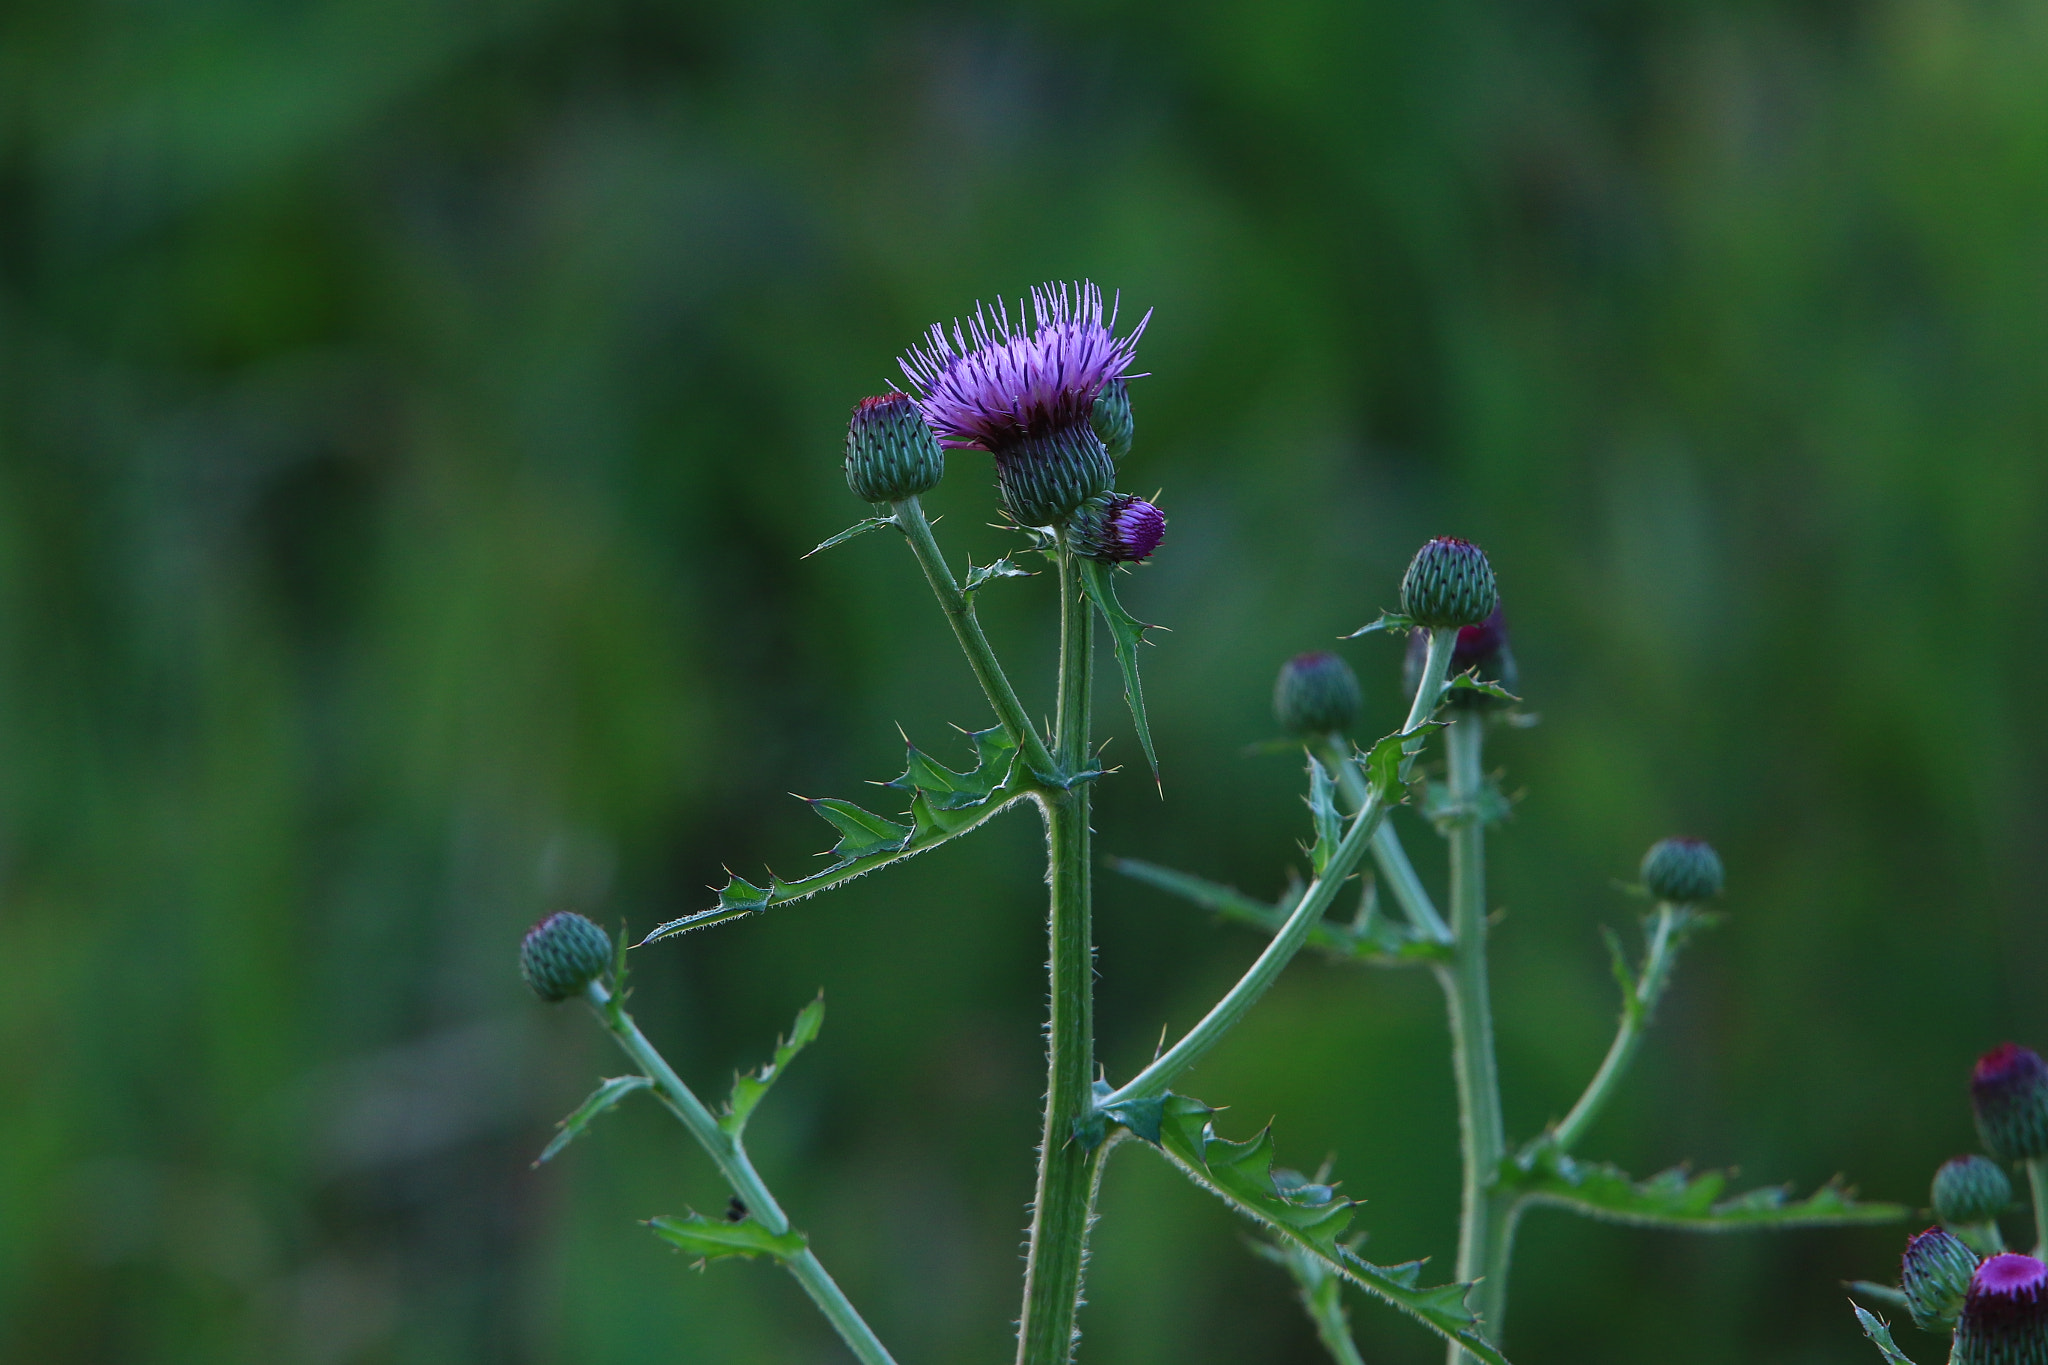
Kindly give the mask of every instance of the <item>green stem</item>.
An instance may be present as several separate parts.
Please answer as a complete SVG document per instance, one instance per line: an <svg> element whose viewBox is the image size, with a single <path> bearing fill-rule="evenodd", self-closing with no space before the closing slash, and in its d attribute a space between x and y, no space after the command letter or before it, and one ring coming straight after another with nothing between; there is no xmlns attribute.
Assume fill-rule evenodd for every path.
<svg viewBox="0 0 2048 1365"><path fill-rule="evenodd" d="M1166 1093L1172 1082L1226 1035L1274 982L1326 912L1383 824L1387 808L1378 795L1369 791L1321 876L1312 883L1259 958L1193 1029L1125 1085L1099 1103L1102 1108ZM1421 728L1440 696L1455 640L1456 630L1432 632L1422 681L1402 733L1411 734L1410 760L1425 736Z"/></svg>
<svg viewBox="0 0 2048 1365"><path fill-rule="evenodd" d="M1302 1252L1288 1252L1301 1267L1295 1271L1302 1301L1325 1348L1339 1365L1366 1365L1353 1340L1349 1315L1342 1297L1343 1281L1318 1263L1309 1261Z"/></svg>
<svg viewBox="0 0 2048 1365"><path fill-rule="evenodd" d="M2035 1241L2033 1254L2038 1258L2048 1253L2048 1158L2035 1158L2025 1162L2031 1188L2035 1226Z"/></svg>
<svg viewBox="0 0 2048 1365"><path fill-rule="evenodd" d="M1016 1358L1020 1365L1064 1365L1072 1356L1097 1168L1104 1146L1088 1147L1076 1138L1076 1127L1091 1114L1093 1073L1090 782L1039 793L1048 828L1050 900L1049 926L1051 1007L1048 1028L1048 1080ZM1094 622L1075 555L1063 546L1057 555L1061 618L1058 708L1055 721L1058 769L1066 774L1085 770L1091 754L1090 724Z"/></svg>
<svg viewBox="0 0 2048 1365"><path fill-rule="evenodd" d="M1002 669L978 621L971 598L961 590L939 548L918 497L914 496L891 505L893 519L908 541L976 677L1010 739L1017 745L1027 765L1041 781L1056 786L1064 785L1064 779Z"/></svg>
<svg viewBox="0 0 2048 1365"><path fill-rule="evenodd" d="M658 1097L708 1153L751 1216L776 1235L789 1232L789 1219L752 1165L742 1144L723 1130L708 1109L693 1094L602 984L593 980L583 992L599 1019L652 1084ZM783 1262L863 1365L894 1365L893 1359L812 1252L807 1249Z"/></svg>
<svg viewBox="0 0 2048 1365"><path fill-rule="evenodd" d="M1553 1139L1559 1149L1569 1151L1595 1121L1635 1058L1655 1006L1668 984L1679 946L1681 914L1669 903L1660 903L1651 920L1643 969L1633 991L1624 1000L1623 1014L1610 1048L1584 1093L1554 1130Z"/></svg>
<svg viewBox="0 0 2048 1365"><path fill-rule="evenodd" d="M1374 836L1372 851L1382 876L1394 898L1416 932L1439 943L1450 944L1452 936L1409 859L1390 820L1382 823ZM1317 746L1325 766L1336 775L1341 799L1352 814L1363 808L1367 792L1365 780L1348 745L1340 735L1325 735Z"/></svg>
<svg viewBox="0 0 2048 1365"><path fill-rule="evenodd" d="M1477 811L1482 787L1482 715L1469 712L1454 717L1447 738L1449 796L1457 812L1449 831L1451 925L1455 939L1451 961L1437 970L1448 1000L1460 1121L1463 1174L1457 1279L1481 1280L1473 1300L1484 1331L1497 1345L1506 1303L1506 1212L1496 1194L1497 1176L1505 1145L1491 1017L1486 948L1487 927L1484 876L1484 828ZM1451 1365L1472 1361L1470 1354L1453 1345L1449 1357Z"/></svg>

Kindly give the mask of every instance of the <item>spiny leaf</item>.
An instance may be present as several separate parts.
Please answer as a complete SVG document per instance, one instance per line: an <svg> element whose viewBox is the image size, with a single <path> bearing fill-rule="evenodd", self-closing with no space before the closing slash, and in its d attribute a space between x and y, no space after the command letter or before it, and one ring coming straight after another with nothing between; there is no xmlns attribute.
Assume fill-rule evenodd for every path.
<svg viewBox="0 0 2048 1365"><path fill-rule="evenodd" d="M771 1060L756 1071L737 1075L725 1112L719 1118L719 1125L729 1136L739 1138L751 1114L790 1062L819 1035L824 1016L824 1002L822 993L800 1011L787 1038L779 1040Z"/></svg>
<svg viewBox="0 0 2048 1365"><path fill-rule="evenodd" d="M1914 1365L1916 1364L1897 1347L1885 1322L1859 1305L1852 1305L1858 1321L1864 1332L1882 1354L1888 1365Z"/></svg>
<svg viewBox="0 0 2048 1365"><path fill-rule="evenodd" d="M1152 628L1129 614L1120 604L1115 594L1111 568L1081 557L1080 564L1084 588L1108 626L1125 687L1125 697L1133 718L1142 750L1157 782L1159 767L1149 728L1136 656L1137 645L1143 643L1144 631Z"/></svg>
<svg viewBox="0 0 2048 1365"><path fill-rule="evenodd" d="M1282 927L1301 894L1299 886L1278 904L1261 901L1222 884L1136 859L1110 858L1109 866L1119 873L1188 900L1231 921L1249 925L1272 935ZM1373 917L1348 926L1326 919L1311 927L1305 945L1332 958L1381 966L1406 966L1445 958L1448 948L1420 937L1383 917Z"/></svg>
<svg viewBox="0 0 2048 1365"><path fill-rule="evenodd" d="M1503 793L1494 779L1486 778L1470 803L1457 801L1453 798L1447 785L1435 782L1425 782L1421 814L1435 825L1440 833L1447 835L1453 826L1474 822L1483 827L1501 822L1513 814L1513 802Z"/></svg>
<svg viewBox="0 0 2048 1365"><path fill-rule="evenodd" d="M865 519L825 540L802 558L807 558L848 541L871 531L896 524L893 516L873 516Z"/></svg>
<svg viewBox="0 0 2048 1365"><path fill-rule="evenodd" d="M1511 702L1518 702L1522 699L1510 693L1498 683L1480 680L1475 672L1468 671L1451 679L1447 685L1449 690L1466 690L1478 692L1488 697Z"/></svg>
<svg viewBox="0 0 2048 1365"><path fill-rule="evenodd" d="M1343 824L1335 803L1335 785L1329 773L1317 758L1309 756L1310 789L1307 800L1312 816L1314 841L1309 853L1314 872L1318 877L1322 875L1342 839Z"/></svg>
<svg viewBox="0 0 2048 1365"><path fill-rule="evenodd" d="M810 801L811 807L841 831L842 838L832 851L835 861L821 872L789 882L771 874L766 888L730 874L713 908L661 923L641 941L641 946L682 933L719 924L815 895L890 864L922 853L979 826L1025 795L1025 787L1015 782L1015 747L999 727L970 734L977 756L976 766L966 773L952 773L911 746L905 774L884 786L912 792L909 826L885 819L848 802L828 798Z"/></svg>
<svg viewBox="0 0 2048 1365"><path fill-rule="evenodd" d="M1341 638L1346 639L1355 639L1374 632L1387 631L1406 633L1418 628L1413 619L1400 613L1384 611L1374 621Z"/></svg>
<svg viewBox="0 0 2048 1365"><path fill-rule="evenodd" d="M975 566L971 564L962 586L963 594L971 595L993 579L1007 577L1026 577L1033 576L1030 572L1016 565L1007 555L987 565Z"/></svg>
<svg viewBox="0 0 2048 1365"><path fill-rule="evenodd" d="M841 864L882 853L899 851L906 846L914 832L914 828L886 819L849 802L835 798L804 798L812 810L841 832L842 837L830 852Z"/></svg>
<svg viewBox="0 0 2048 1365"><path fill-rule="evenodd" d="M560 1130L532 1164L537 1167L553 1158L570 1143L583 1134L595 1119L611 1109L629 1094L652 1086L652 1081L643 1074L607 1079L574 1111L557 1124Z"/></svg>
<svg viewBox="0 0 2048 1365"><path fill-rule="evenodd" d="M1384 804L1391 805L1401 801L1406 782L1405 768L1409 758L1407 747L1410 740L1432 729L1441 728L1444 722L1429 720L1420 723L1413 732L1396 731L1376 741L1369 750L1361 751L1359 760L1365 772L1369 788L1378 795Z"/></svg>
<svg viewBox="0 0 2048 1365"><path fill-rule="evenodd" d="M1564 1208L1594 1219L1636 1225L1710 1232L1884 1223L1903 1220L1911 1211L1897 1204L1856 1202L1848 1190L1832 1180L1804 1200L1791 1200L1786 1187L1763 1187L1724 1199L1729 1175L1718 1170L1693 1174L1675 1167L1638 1182L1613 1164L1580 1162L1540 1142L1502 1165L1502 1190L1530 1202Z"/></svg>
<svg viewBox="0 0 2048 1365"><path fill-rule="evenodd" d="M1335 1273L1407 1313L1490 1365L1507 1365L1504 1357L1483 1338L1465 1301L1470 1285L1419 1286L1421 1262L1385 1268L1366 1261L1339 1240L1357 1206L1325 1186L1282 1171L1277 1180L1272 1167L1273 1146L1270 1128L1248 1142L1232 1142L1217 1135L1209 1118L1215 1111L1199 1101L1169 1093L1163 1106L1160 1151L1195 1182L1270 1230L1287 1245L1313 1255Z"/></svg>
<svg viewBox="0 0 2048 1365"><path fill-rule="evenodd" d="M779 1234L772 1232L749 1214L736 1219L713 1220L693 1212L683 1218L665 1216L652 1219L649 1224L658 1236L682 1250L699 1258L699 1264L728 1257L750 1257L766 1255L783 1262L803 1252L808 1245L805 1235L794 1229Z"/></svg>

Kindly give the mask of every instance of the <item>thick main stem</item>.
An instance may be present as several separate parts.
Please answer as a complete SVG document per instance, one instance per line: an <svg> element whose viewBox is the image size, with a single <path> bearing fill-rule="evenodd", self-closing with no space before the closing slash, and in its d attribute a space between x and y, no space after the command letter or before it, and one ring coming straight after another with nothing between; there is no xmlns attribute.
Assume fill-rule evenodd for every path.
<svg viewBox="0 0 2048 1365"><path fill-rule="evenodd" d="M720 1127L716 1119L683 1082L601 983L592 981L584 993L597 1016L625 1052L652 1083L657 1096L708 1153L749 1213L773 1234L789 1232L790 1221L753 1166L742 1144ZM783 1262L863 1365L894 1365L893 1359L813 1253L807 1249Z"/></svg>
<svg viewBox="0 0 2048 1365"><path fill-rule="evenodd" d="M2048 1159L2034 1158L2025 1163L2030 1183L2035 1223L2035 1238L2033 1253L2038 1258L2048 1253Z"/></svg>
<svg viewBox="0 0 2048 1365"><path fill-rule="evenodd" d="M1483 715L1468 711L1455 716L1447 735L1449 794L1456 813L1449 832L1451 929L1455 940L1450 962L1437 969L1448 1003L1460 1121L1463 1173L1457 1278L1481 1281L1473 1299L1483 1332L1498 1344L1506 1302L1506 1237L1512 1227L1497 1193L1497 1176L1505 1145L1491 1017L1486 948L1487 929L1483 823L1480 817ZM1475 1359L1455 1345L1449 1353L1450 1365L1467 1365Z"/></svg>
<svg viewBox="0 0 2048 1365"><path fill-rule="evenodd" d="M1076 1135L1077 1126L1091 1114L1093 1073L1090 782L1040 794L1048 829L1050 901L1050 1004L1047 1089L1017 1352L1018 1365L1064 1365L1072 1356L1097 1164L1105 1147L1085 1145ZM1061 609L1061 639L1055 761L1063 773L1084 771L1090 756L1090 708L1094 623L1073 552L1062 546L1057 556Z"/></svg>

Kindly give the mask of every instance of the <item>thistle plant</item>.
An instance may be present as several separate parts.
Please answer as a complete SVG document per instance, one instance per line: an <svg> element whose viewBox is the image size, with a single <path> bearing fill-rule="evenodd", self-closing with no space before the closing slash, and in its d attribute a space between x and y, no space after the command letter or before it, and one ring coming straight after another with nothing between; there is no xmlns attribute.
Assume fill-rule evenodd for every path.
<svg viewBox="0 0 2048 1365"><path fill-rule="evenodd" d="M1702 907L1721 891L1721 861L1699 840L1663 840L1642 861L1645 950L1633 965L1609 935L1624 1001L1615 1039L1585 1090L1554 1125L1511 1147L1501 1115L1487 960L1486 838L1510 808L1482 753L1488 729L1525 723L1493 565L1475 544L1444 536L1422 546L1398 585L1398 607L1352 635L1406 633L1402 718L1379 738L1356 742L1368 695L1345 660L1326 650L1293 658L1275 683L1275 713L1304 749L1310 827L1306 873L1273 902L1133 858L1112 860L1115 869L1261 931L1270 941L1197 1023L1130 1078L1109 1078L1095 1061L1091 792L1107 778L1091 709L1099 621L1110 642L1139 749L1159 780L1137 657L1148 628L1118 602L1117 579L1161 550L1167 523L1159 507L1114 485L1135 433L1129 382L1148 315L1126 332L1093 284L1040 286L1014 313L1003 303L931 331L899 360L905 387L859 402L846 433L845 479L873 513L817 549L886 529L902 536L986 698L994 723L970 732L971 760L957 770L913 745L890 788L905 808L887 815L830 797L808 803L838 834L827 868L797 880L729 878L712 906L656 926L641 947L804 900L967 835L1015 805L1034 806L1046 827L1049 965L1046 1080L1017 1336L1018 1365L1063 1365L1075 1356L1089 1234L1107 1158L1125 1145L1150 1150L1262 1229L1261 1252L1289 1269L1320 1337L1338 1361L1357 1361L1344 1294L1349 1286L1401 1311L1444 1341L1450 1361L1506 1365L1500 1346L1516 1227L1528 1208L1549 1205L1607 1221L1710 1231L1876 1221L1904 1216L1897 1207L1856 1203L1834 1183L1799 1201L1774 1188L1726 1198L1726 1176L1670 1171L1643 1181L1576 1155L1629 1069L1681 951L1714 918ZM1242 1020L1304 947L1354 964L1431 969L1446 997L1464 1169L1453 1277L1433 1283L1421 1262L1378 1266L1361 1255L1355 1209L1325 1169L1310 1177L1278 1165L1273 1130L1226 1138L1213 1108L1181 1088L1191 1069ZM768 1257L792 1274L861 1362L892 1360L753 1168L745 1130L765 1094L823 1023L822 1000L807 1005L766 1066L741 1078L715 1115L665 1062L626 1011L628 946L577 915L555 915L531 931L521 969L543 999L581 995L632 1061L633 1073L606 1081L564 1124L545 1161L628 1095L649 1091L710 1155L733 1191L725 1214L654 1218L655 1234L697 1258ZM1039 577L1059 606L1057 680L1049 729L1033 722L976 617L979 594L1015 577ZM947 473L947 451L991 456L999 506L1022 540L1013 553L956 576L919 501ZM1406 804L1446 843L1449 900L1440 912L1388 817ZM1941 1289L1921 1296L1972 1321L1999 1322L2012 1287L1955 1290L1956 1253L1949 1250ZM2002 1133L2019 1130L1994 1096L1984 1103ZM1355 894L1355 915L1332 914Z"/></svg>

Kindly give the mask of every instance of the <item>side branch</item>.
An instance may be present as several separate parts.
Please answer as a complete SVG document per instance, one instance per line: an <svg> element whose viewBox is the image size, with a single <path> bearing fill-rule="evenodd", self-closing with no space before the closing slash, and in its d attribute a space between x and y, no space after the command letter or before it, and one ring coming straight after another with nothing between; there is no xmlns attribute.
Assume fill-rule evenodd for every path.
<svg viewBox="0 0 2048 1365"><path fill-rule="evenodd" d="M1623 1010L1614 1040L1586 1090L1551 1135L1551 1140L1560 1151L1568 1151L1582 1138L1612 1096L1637 1053L1655 1007L1669 983L1672 968L1698 917L1688 908L1661 902L1649 922L1648 943L1641 974L1631 981L1626 964L1616 947L1615 970L1623 985Z"/></svg>

